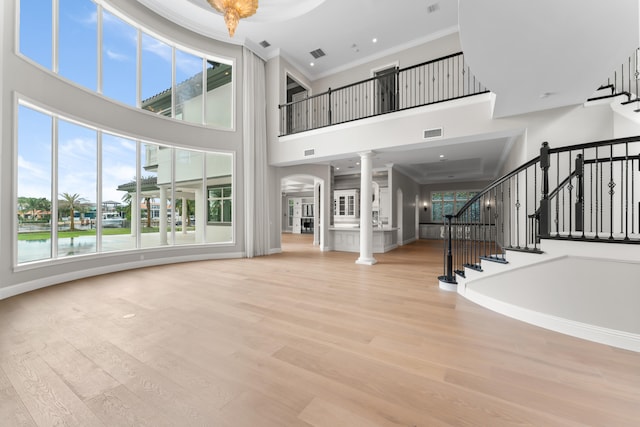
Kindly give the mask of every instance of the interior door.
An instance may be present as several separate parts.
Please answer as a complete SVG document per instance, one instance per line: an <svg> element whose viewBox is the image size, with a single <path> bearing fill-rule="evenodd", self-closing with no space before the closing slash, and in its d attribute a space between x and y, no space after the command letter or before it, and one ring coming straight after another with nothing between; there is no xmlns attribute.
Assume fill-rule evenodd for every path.
<svg viewBox="0 0 640 427"><path fill-rule="evenodd" d="M395 67L392 67L375 72L375 95L376 99L375 106L375 114L381 114L395 110L396 108L397 88Z"/></svg>

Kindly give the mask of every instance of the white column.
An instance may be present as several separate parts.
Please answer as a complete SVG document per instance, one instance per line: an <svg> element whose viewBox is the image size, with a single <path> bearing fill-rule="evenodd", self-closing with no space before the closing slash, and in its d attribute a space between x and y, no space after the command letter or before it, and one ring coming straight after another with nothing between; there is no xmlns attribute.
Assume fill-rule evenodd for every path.
<svg viewBox="0 0 640 427"><path fill-rule="evenodd" d="M135 193L133 193L131 199L131 236L136 238L138 228L140 224L140 201L138 195Z"/></svg>
<svg viewBox="0 0 640 427"><path fill-rule="evenodd" d="M360 256L356 262L357 264L372 265L377 262L373 256L373 236L372 213L372 163L373 151L359 153L361 160L361 174L360 197Z"/></svg>
<svg viewBox="0 0 640 427"><path fill-rule="evenodd" d="M320 245L320 218L321 200L320 191L322 191L322 185L320 179L314 178L314 202L313 217L314 221L313 234L314 234L313 245Z"/></svg>
<svg viewBox="0 0 640 427"><path fill-rule="evenodd" d="M181 214L182 230L182 234L187 234L187 217L188 219L187 211L188 213L187 204L187 199L186 197L182 197L181 202L182 200L182 210Z"/></svg>
<svg viewBox="0 0 640 427"><path fill-rule="evenodd" d="M161 185L160 190L159 223L159 231L160 245L168 245L167 236L167 188Z"/></svg>

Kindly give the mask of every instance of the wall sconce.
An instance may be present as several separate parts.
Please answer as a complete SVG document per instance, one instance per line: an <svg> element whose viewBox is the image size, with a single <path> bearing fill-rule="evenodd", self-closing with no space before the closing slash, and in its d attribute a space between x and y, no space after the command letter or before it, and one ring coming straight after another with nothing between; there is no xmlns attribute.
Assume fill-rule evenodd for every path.
<svg viewBox="0 0 640 427"><path fill-rule="evenodd" d="M428 209L428 203L425 201L423 205L425 213Z"/></svg>
<svg viewBox="0 0 640 427"><path fill-rule="evenodd" d="M486 209L489 210L491 209L491 203L492 202L488 201L486 203Z"/></svg>

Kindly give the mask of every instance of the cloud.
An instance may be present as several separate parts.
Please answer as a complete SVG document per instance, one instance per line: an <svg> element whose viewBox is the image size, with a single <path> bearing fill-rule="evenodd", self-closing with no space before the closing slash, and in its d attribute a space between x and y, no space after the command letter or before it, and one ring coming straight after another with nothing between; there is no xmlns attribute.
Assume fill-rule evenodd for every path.
<svg viewBox="0 0 640 427"><path fill-rule="evenodd" d="M148 35L143 34L142 41L142 49L155 55L167 62L171 63L172 59L172 48L168 45Z"/></svg>
<svg viewBox="0 0 640 427"><path fill-rule="evenodd" d="M126 54L121 54L112 50L108 48L105 48L105 52L108 58L115 61L123 62L128 61L130 60L129 56L125 55Z"/></svg>
<svg viewBox="0 0 640 427"><path fill-rule="evenodd" d="M34 163L28 161L19 155L18 158L18 162L19 176L21 180L25 177L29 177L33 179L43 179L50 180L50 175L48 171L44 169L40 166Z"/></svg>

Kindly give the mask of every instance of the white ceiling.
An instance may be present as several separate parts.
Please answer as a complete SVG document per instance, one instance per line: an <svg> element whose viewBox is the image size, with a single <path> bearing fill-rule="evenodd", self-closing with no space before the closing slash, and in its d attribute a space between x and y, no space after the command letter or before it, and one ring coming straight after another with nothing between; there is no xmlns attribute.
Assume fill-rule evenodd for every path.
<svg viewBox="0 0 640 427"><path fill-rule="evenodd" d="M230 38L222 17L204 0L136 0L159 14L199 33L222 41L247 45L266 59L280 55L286 58L311 80L319 78L368 60L423 43L442 33L451 33L457 29L457 0L396 0L391 2L380 0L261 0L256 14L239 22L234 38ZM315 60L309 53L320 48L326 53L325 57ZM258 44L265 40L272 45L265 49ZM435 12L429 13L429 6L434 6Z"/></svg>
<svg viewBox="0 0 640 427"><path fill-rule="evenodd" d="M619 67L640 43L638 0L562 0L513 1L507 0L261 0L256 15L240 21L234 38L229 37L222 16L210 7L206 0L136 0L157 13L185 27L215 39L247 46L266 59L282 55L311 80L316 79L457 31L467 60L477 78L496 95L494 117L501 117L569 105L581 104ZM433 145L428 148L383 151L376 154L374 168L391 163L420 183L489 179L496 178L504 154L513 139L513 135L489 138L478 137L475 141L447 141L445 146ZM344 173L358 172L357 157L330 161ZM309 52L319 48L326 52L326 57L314 60ZM258 44L267 41L272 45L265 49Z"/></svg>

